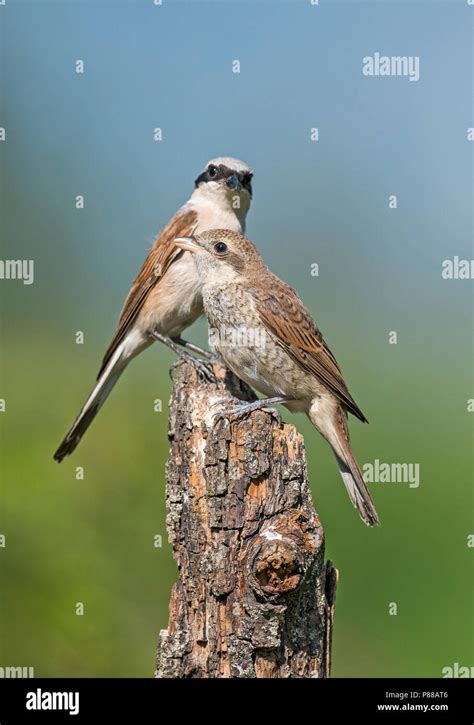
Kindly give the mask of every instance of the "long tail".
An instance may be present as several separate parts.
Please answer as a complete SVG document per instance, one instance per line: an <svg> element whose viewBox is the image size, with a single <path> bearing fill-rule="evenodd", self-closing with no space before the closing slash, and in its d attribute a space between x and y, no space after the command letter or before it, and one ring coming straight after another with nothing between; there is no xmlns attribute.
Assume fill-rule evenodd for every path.
<svg viewBox="0 0 474 725"><path fill-rule="evenodd" d="M354 506L357 510L361 518L367 525L372 526L380 523L378 515L371 497L366 485L359 467L351 451L349 450L351 462L349 466L336 455L336 459L349 496Z"/></svg>
<svg viewBox="0 0 474 725"><path fill-rule="evenodd" d="M123 353L122 346L119 346L104 370L99 377L95 386L86 401L79 414L55 453L53 458L57 461L60 462L74 451L86 431L92 422L124 370L129 360L123 358Z"/></svg>
<svg viewBox="0 0 474 725"><path fill-rule="evenodd" d="M338 403L322 417L318 412L318 405L309 412L309 418L330 444L336 457L342 478L349 496L354 506L357 510L361 518L367 525L372 526L380 523L377 512L359 466L351 449L347 421L347 413Z"/></svg>

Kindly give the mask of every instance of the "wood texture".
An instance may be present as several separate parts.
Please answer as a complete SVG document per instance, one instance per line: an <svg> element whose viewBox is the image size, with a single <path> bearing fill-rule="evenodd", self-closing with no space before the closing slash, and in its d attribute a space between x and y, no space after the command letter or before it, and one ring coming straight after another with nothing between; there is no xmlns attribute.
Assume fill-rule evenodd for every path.
<svg viewBox="0 0 474 725"><path fill-rule="evenodd" d="M308 483L303 438L292 425L282 424L279 417L260 410L233 422L217 416L222 404L213 407L214 402L231 396L254 401L254 393L218 363L213 366L219 385L200 382L194 369L185 363L174 368L169 417L170 455L167 466L167 528L180 576L171 593L168 628L160 632L156 677L198 678L329 677L331 643L337 574L331 563L324 564L324 537L321 524L313 506Z"/></svg>

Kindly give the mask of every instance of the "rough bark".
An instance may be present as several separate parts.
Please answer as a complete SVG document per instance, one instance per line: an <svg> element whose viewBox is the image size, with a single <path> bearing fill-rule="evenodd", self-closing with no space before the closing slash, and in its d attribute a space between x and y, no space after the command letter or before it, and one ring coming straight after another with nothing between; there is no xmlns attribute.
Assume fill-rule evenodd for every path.
<svg viewBox="0 0 474 725"><path fill-rule="evenodd" d="M259 410L233 422L217 416L216 401L233 396L246 400L255 400L253 392L218 363L213 366L219 385L200 382L194 369L186 363L174 368L169 415L170 456L167 465L167 528L180 576L171 593L168 628L160 632L156 677L200 678L328 677L330 669L330 655L337 572L330 562L324 564L324 539L322 526L312 504L303 440L292 425L284 424L273 414Z"/></svg>

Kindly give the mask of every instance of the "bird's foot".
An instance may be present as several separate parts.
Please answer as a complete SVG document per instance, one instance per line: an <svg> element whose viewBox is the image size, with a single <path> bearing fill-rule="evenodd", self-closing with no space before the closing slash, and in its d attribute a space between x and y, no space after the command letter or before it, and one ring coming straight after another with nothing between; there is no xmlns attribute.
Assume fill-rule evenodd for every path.
<svg viewBox="0 0 474 725"><path fill-rule="evenodd" d="M151 334L155 339L163 343L179 356L180 360L173 364L170 369L173 369L184 362L188 363L193 366L197 372L199 377L206 382L217 384L218 382L217 377L215 376L211 362L193 356L181 348L173 341L160 333L153 331Z"/></svg>
<svg viewBox="0 0 474 725"><path fill-rule="evenodd" d="M246 416L256 410L262 410L269 413L276 418L277 422L281 422L281 417L279 412L271 406L275 404L281 404L289 401L289 398L278 396L280 397L266 398L251 402L241 401L232 407L218 411L215 419L216 421L221 418L236 419ZM214 405L234 400L236 398L228 398L216 402Z"/></svg>
<svg viewBox="0 0 474 725"><path fill-rule="evenodd" d="M237 401L237 405L240 401L240 403L244 403L246 401L241 401L240 399L235 396L230 396L225 398L219 399L213 402L210 407L213 407L236 401Z"/></svg>
<svg viewBox="0 0 474 725"><path fill-rule="evenodd" d="M209 362L185 353L182 353L179 360L174 363L171 367L171 371L186 362L190 364L196 371L201 380L213 384L217 384L218 380L213 370L212 363Z"/></svg>
<svg viewBox="0 0 474 725"><path fill-rule="evenodd" d="M221 361L220 357L208 350L204 349L199 346L184 339L179 336L177 336L170 339L176 344L186 349L196 353L202 357L210 361L214 362Z"/></svg>

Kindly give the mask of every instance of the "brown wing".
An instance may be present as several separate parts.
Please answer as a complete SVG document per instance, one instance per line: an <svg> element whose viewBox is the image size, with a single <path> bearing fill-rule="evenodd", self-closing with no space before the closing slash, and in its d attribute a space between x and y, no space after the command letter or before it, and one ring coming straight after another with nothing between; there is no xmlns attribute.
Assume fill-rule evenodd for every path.
<svg viewBox="0 0 474 725"><path fill-rule="evenodd" d="M155 242L134 282L126 299L120 316L117 330L105 354L98 377L102 374L111 357L133 323L142 307L149 293L163 276L169 267L182 252L171 243L176 237L190 235L196 227L197 221L197 212L190 210L178 212L163 230Z"/></svg>
<svg viewBox="0 0 474 725"><path fill-rule="evenodd" d="M366 422L367 420L349 392L336 361L310 314L293 289L275 277L274 283L270 292L259 289L257 297L257 307L263 325L277 338L280 345L287 351L289 355L309 373L314 375L359 419Z"/></svg>

